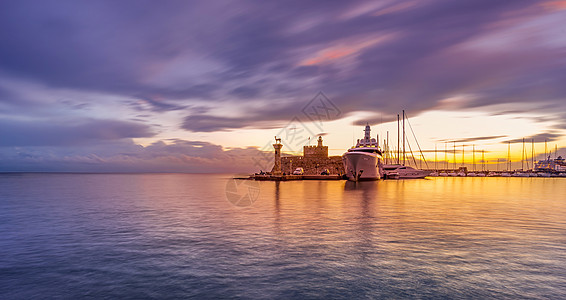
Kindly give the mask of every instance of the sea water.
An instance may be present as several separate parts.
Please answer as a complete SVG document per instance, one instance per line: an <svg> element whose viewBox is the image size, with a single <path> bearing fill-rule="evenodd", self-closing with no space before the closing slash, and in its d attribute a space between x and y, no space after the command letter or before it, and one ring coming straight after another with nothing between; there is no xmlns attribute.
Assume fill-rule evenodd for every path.
<svg viewBox="0 0 566 300"><path fill-rule="evenodd" d="M230 175L173 174L1 174L0 179L0 299L106 298L129 299L155 298L328 299L405 298L509 298L566 298L566 178L436 178L420 180L393 180L372 182L318 181L262 182L232 180Z"/></svg>

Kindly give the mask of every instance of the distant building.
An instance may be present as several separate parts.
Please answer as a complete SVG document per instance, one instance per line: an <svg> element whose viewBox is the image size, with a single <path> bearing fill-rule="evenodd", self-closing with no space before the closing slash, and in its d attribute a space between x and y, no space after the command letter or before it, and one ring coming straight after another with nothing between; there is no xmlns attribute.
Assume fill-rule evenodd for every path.
<svg viewBox="0 0 566 300"><path fill-rule="evenodd" d="M319 136L316 146L303 146L303 156L297 156L281 157L281 171L287 174L291 174L295 169L300 167L304 169L304 174L309 175L318 175L326 169L328 170L330 174L344 174L344 169L341 156L328 156L328 146L323 146L323 141L321 136Z"/></svg>

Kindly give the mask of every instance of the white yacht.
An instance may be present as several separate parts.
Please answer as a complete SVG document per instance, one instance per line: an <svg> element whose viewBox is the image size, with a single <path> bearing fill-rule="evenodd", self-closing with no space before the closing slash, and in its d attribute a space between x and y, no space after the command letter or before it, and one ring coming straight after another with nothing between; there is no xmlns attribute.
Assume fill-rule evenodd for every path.
<svg viewBox="0 0 566 300"><path fill-rule="evenodd" d="M370 132L371 130L369 124L367 124L364 131L365 132L363 140L358 139L357 144L351 148L345 153L342 156L344 166L347 178L352 181L367 180L377 180L381 178L379 170L382 163L382 153L375 138L371 138Z"/></svg>
<svg viewBox="0 0 566 300"><path fill-rule="evenodd" d="M406 166L398 164L382 165L382 172L386 178L399 179L417 179L424 178L432 172L413 168L409 166ZM389 174L399 174L395 178Z"/></svg>

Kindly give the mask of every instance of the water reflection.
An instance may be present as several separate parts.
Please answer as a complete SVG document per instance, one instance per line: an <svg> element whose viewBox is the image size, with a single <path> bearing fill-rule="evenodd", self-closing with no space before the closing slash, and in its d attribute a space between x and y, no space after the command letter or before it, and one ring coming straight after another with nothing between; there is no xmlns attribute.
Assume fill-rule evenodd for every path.
<svg viewBox="0 0 566 300"><path fill-rule="evenodd" d="M2 264L10 273L15 292L9 298L27 298L95 295L123 298L133 295L143 298L151 297L153 291L165 291L170 297L223 298L233 297L250 298L514 298L528 297L565 298L566 232L566 180L530 178L437 178L430 180L400 180L368 182L322 181L260 182L260 197L251 207L241 208L227 202L224 191L227 178L211 175L151 175L105 175L6 177L0 181L0 218L7 237L0 240ZM45 281L41 274L49 268L51 281ZM114 294L101 293L97 287L108 287ZM151 287L146 294L138 292L141 285Z"/></svg>

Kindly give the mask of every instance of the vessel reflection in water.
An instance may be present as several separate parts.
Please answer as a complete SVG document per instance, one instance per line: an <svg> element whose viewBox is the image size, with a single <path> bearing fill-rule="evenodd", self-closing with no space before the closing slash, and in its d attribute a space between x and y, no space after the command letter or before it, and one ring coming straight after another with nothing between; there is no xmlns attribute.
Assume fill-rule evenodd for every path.
<svg viewBox="0 0 566 300"><path fill-rule="evenodd" d="M352 181L365 180L375 180L380 179L379 167L382 161L382 153L375 138L371 138L370 132L371 130L369 124L366 124L364 138L360 140L358 139L357 144L344 153L342 157L347 178Z"/></svg>

